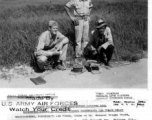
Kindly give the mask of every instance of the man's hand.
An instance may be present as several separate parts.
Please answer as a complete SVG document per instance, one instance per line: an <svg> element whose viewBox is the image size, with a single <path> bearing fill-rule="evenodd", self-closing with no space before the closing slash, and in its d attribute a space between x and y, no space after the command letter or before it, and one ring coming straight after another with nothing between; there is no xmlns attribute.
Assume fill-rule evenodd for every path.
<svg viewBox="0 0 152 120"><path fill-rule="evenodd" d="M100 48L97 49L100 54L101 47L102 48L106 50L109 45L109 42L107 42L105 43L98 47Z"/></svg>
<svg viewBox="0 0 152 120"><path fill-rule="evenodd" d="M90 46L92 48L90 48L92 52L93 55L95 56L97 53L97 51L94 47Z"/></svg>
<svg viewBox="0 0 152 120"><path fill-rule="evenodd" d="M101 46L99 46L97 50L98 52L99 54L102 47L103 48L102 44Z"/></svg>
<svg viewBox="0 0 152 120"><path fill-rule="evenodd" d="M40 50L36 52L35 53L36 56L42 56L40 55L47 56L52 56L52 53L54 52L48 51Z"/></svg>
<svg viewBox="0 0 152 120"><path fill-rule="evenodd" d="M63 46L62 42L60 43L55 46L55 50L58 51L60 51L61 50Z"/></svg>
<svg viewBox="0 0 152 120"><path fill-rule="evenodd" d="M95 50L92 51L93 56L97 55L97 51Z"/></svg>
<svg viewBox="0 0 152 120"><path fill-rule="evenodd" d="M54 53L50 51L46 51L46 53L48 56L52 56L53 54Z"/></svg>
<svg viewBox="0 0 152 120"><path fill-rule="evenodd" d="M79 23L78 19L74 18L76 17L71 17L71 19L74 23L75 26L79 25Z"/></svg>
<svg viewBox="0 0 152 120"><path fill-rule="evenodd" d="M79 21L72 15L68 7L65 7L66 12L70 18L72 22L73 22L75 26L79 25Z"/></svg>

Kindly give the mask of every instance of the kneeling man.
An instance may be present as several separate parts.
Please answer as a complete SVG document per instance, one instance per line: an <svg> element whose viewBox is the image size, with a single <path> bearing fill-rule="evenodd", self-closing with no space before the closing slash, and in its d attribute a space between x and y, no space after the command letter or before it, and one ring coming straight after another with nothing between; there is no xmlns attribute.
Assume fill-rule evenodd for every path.
<svg viewBox="0 0 152 120"><path fill-rule="evenodd" d="M97 22L96 30L93 30L91 33L90 40L88 44L84 50L84 57L87 59L96 59L98 57L102 63L103 62L106 66L112 66L109 63L110 59L111 60L114 49L113 40L111 32L111 30L107 25L102 19L99 19Z"/></svg>
<svg viewBox="0 0 152 120"><path fill-rule="evenodd" d="M65 69L65 67L64 63L66 59L67 50L68 46L68 42L69 42L68 38L63 35L63 34L58 31L58 23L55 21L51 20L50 22L49 20L49 29L41 34L38 40L38 44L36 48L35 55L37 59L37 62L39 69L44 70L45 70L45 67L49 61L53 60L54 62L54 63L58 69L63 70Z"/></svg>

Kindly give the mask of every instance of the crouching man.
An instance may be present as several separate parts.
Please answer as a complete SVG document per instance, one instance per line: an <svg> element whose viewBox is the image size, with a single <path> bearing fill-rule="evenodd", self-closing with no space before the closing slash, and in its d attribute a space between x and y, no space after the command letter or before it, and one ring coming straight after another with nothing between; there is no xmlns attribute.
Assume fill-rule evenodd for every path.
<svg viewBox="0 0 152 120"><path fill-rule="evenodd" d="M112 67L109 63L110 59L111 60L114 49L113 40L111 32L111 30L107 25L102 19L100 19L97 21L97 25L96 27L97 29L92 31L91 33L90 40L88 44L84 50L84 57L87 59L97 59L97 56L101 62L102 62L107 66Z"/></svg>
<svg viewBox="0 0 152 120"><path fill-rule="evenodd" d="M53 20L49 21L49 29L41 34L38 40L38 44L36 48L35 55L37 60L37 64L40 70L45 70L48 62L53 60L53 65L55 65L59 70L63 70L66 69L64 63L66 59L67 50L68 46L68 42L69 42L68 38L63 35L63 34L58 31L58 23L55 21L51 21Z"/></svg>

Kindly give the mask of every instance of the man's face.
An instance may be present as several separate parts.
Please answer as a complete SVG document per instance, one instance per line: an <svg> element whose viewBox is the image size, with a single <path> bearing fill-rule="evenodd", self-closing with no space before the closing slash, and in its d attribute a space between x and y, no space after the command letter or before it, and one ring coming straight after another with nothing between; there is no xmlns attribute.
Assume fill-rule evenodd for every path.
<svg viewBox="0 0 152 120"><path fill-rule="evenodd" d="M104 32L106 28L106 26L104 26L98 29L98 30L100 34L104 34Z"/></svg>
<svg viewBox="0 0 152 120"><path fill-rule="evenodd" d="M58 26L53 26L49 28L50 32L54 35L56 35L58 30Z"/></svg>

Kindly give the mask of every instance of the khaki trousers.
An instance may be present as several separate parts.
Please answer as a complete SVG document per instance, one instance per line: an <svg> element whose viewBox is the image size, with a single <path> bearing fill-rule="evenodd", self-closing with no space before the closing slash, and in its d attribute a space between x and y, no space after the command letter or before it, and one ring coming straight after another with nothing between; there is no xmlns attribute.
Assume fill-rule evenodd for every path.
<svg viewBox="0 0 152 120"><path fill-rule="evenodd" d="M66 45L63 45L62 50L61 48L62 53L63 54L59 55L55 56L57 55L49 57L43 55L39 56L36 56L37 60L38 67L42 70L44 69L44 65L45 65L48 60L49 62L49 59L52 59L56 62L61 61L59 60L65 61L66 59L67 52L68 46L68 44L64 44ZM54 50L52 49L48 51Z"/></svg>
<svg viewBox="0 0 152 120"><path fill-rule="evenodd" d="M75 36L76 40L75 53L75 57L80 57L82 55L83 51L89 40L89 35L88 37L89 31L89 20L88 19L86 20L77 20L79 21L79 25L75 26Z"/></svg>

